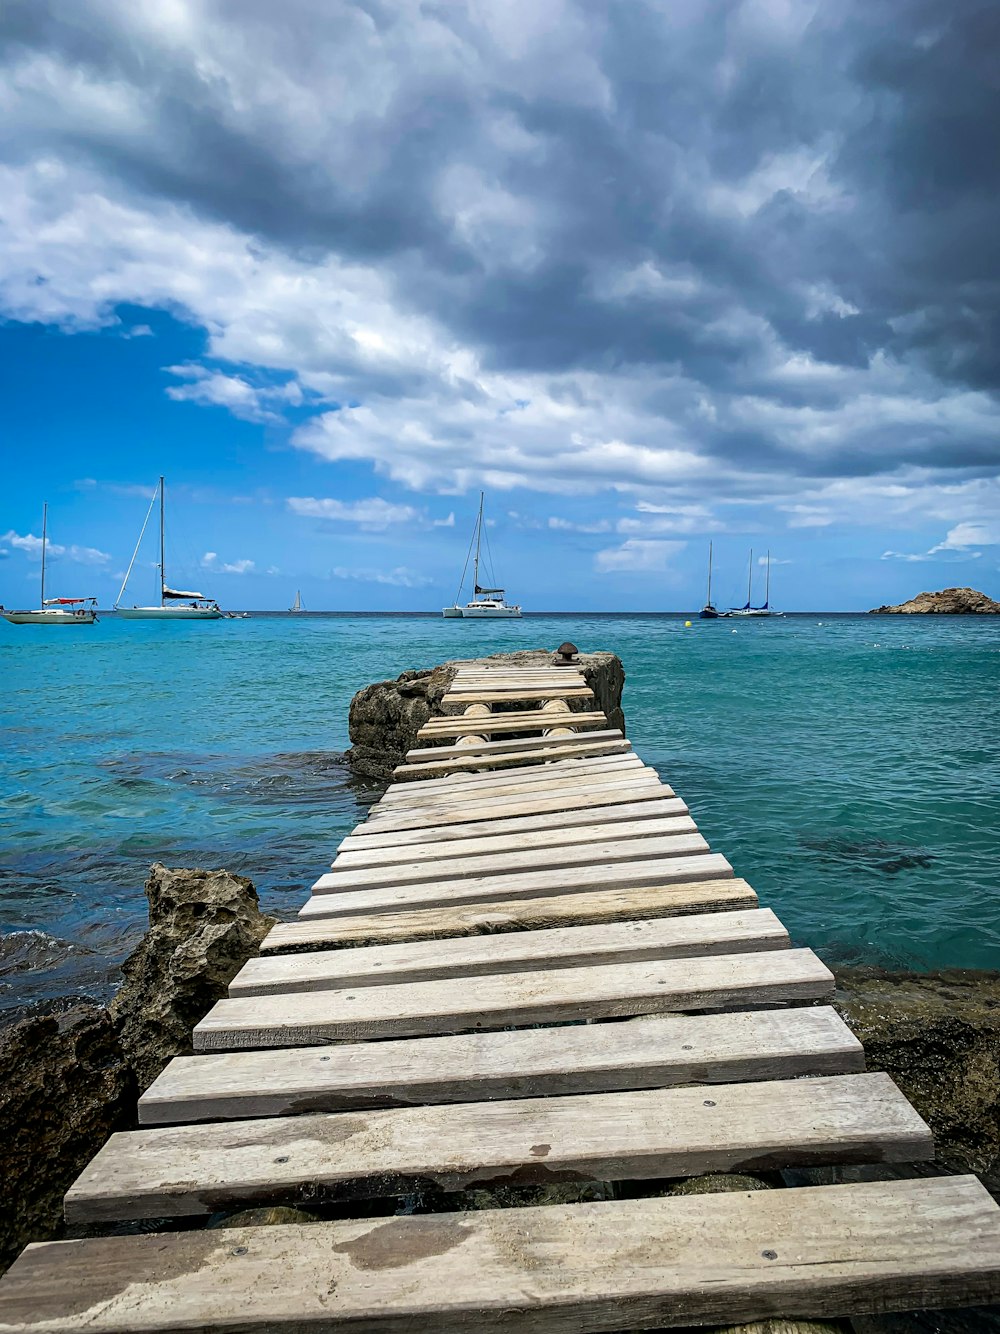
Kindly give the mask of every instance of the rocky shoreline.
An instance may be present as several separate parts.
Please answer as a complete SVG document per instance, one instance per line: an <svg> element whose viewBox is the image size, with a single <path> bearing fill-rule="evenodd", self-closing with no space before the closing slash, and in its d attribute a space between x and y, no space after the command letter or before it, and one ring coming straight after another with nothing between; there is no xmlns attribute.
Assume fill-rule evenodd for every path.
<svg viewBox="0 0 1000 1334"><path fill-rule="evenodd" d="M1000 603L969 587L954 587L935 592L923 592L907 602L895 605L885 605L872 609L869 614L942 614L955 615L978 614L1000 614Z"/></svg>
<svg viewBox="0 0 1000 1334"><path fill-rule="evenodd" d="M149 907L149 928L139 946L123 964L121 985L109 1007L73 996L32 1013L0 1030L0 1178L5 1182L0 1204L0 1273L27 1243L61 1235L62 1197L75 1178L113 1132L136 1126L136 1100L173 1056L192 1052L192 1027L225 992L229 982L274 923L260 911L253 882L225 871L170 869L155 863L145 886Z"/></svg>

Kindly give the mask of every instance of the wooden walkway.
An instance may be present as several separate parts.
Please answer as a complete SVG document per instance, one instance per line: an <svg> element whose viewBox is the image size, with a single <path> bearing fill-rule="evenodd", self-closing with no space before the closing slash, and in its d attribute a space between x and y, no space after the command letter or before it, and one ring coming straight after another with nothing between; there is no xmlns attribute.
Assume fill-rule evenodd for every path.
<svg viewBox="0 0 1000 1334"><path fill-rule="evenodd" d="M683 802L609 725L574 667L464 667L368 820L345 839L295 922L277 926L195 1031L196 1056L175 1059L140 1100L140 1130L113 1136L66 1195L66 1219L75 1230L164 1218L176 1229L31 1245L0 1283L0 1334L133 1334L145 1331L612 1331L986 1303L1000 1298L1000 1211L975 1177L921 1178L694 1196L663 1196L657 1182L709 1172L919 1162L934 1154L929 1129L886 1075L866 1072L862 1047L829 1005L834 977L810 949L793 948L783 925L700 835ZM366 1218L366 1201L484 1187L630 1181L639 1199ZM272 1203L339 1207L342 1221L204 1230L209 1215Z"/></svg>

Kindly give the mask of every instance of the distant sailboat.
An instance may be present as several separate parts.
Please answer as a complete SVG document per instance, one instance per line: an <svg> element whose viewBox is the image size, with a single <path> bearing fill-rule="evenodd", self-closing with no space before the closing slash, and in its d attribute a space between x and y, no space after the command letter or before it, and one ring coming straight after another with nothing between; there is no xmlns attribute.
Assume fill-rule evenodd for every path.
<svg viewBox="0 0 1000 1334"><path fill-rule="evenodd" d="M91 624L96 621L96 598L45 598L47 535L47 504L43 504L43 515L41 555L41 585L40 606L37 610L2 611L4 619L13 624L72 625Z"/></svg>
<svg viewBox="0 0 1000 1334"><path fill-rule="evenodd" d="M766 578L765 601L763 605L758 607L752 606L752 588L753 552L751 548L749 562L748 587L747 603L742 607L731 609L723 615L730 617L750 618L779 617L784 613L773 611L769 605L770 556L768 550L766 558Z"/></svg>
<svg viewBox="0 0 1000 1334"><path fill-rule="evenodd" d="M708 575L708 583L706 603L699 613L700 619L715 619L719 617L719 613L712 603L712 553L713 545L710 540Z"/></svg>
<svg viewBox="0 0 1000 1334"><path fill-rule="evenodd" d="M300 613L305 610L302 603L300 591L297 590L293 604L289 609L290 612L295 613Z"/></svg>
<svg viewBox="0 0 1000 1334"><path fill-rule="evenodd" d="M114 605L118 616L124 619L193 620L213 620L222 619L224 615L215 601L207 598L199 592L172 589L166 584L164 555L165 547L165 481L161 476L137 542L117 599ZM159 498L160 540L158 569L161 594L160 605L125 608L119 605L135 563L144 533L158 492Z"/></svg>
<svg viewBox="0 0 1000 1334"><path fill-rule="evenodd" d="M482 588L479 583L479 575L483 529L484 493L481 492L479 509L474 537L475 545L474 578L474 595L472 600L464 605L460 605L456 597L456 603L443 609L442 614L444 618L466 618L473 619L522 617L521 606L506 603L504 588ZM468 560L468 553L458 596L460 597L464 583Z"/></svg>

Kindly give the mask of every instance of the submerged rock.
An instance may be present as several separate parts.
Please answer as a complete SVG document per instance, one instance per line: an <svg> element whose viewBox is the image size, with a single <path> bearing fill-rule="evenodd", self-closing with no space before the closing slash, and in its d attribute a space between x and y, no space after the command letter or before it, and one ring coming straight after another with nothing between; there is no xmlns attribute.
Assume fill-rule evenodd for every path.
<svg viewBox="0 0 1000 1334"><path fill-rule="evenodd" d="M90 1003L78 1004L60 1013L25 1019L0 1032L0 1193L0 1273L15 1257L25 1243L56 1237L61 1227L63 1194L111 1133L129 1123L134 1115L135 1081L107 1011Z"/></svg>
<svg viewBox="0 0 1000 1334"><path fill-rule="evenodd" d="M416 744L417 732L431 717L444 716L441 701L453 679L458 666L471 662L520 665L551 664L553 654L547 650L525 650L509 653L500 653L479 659L453 660L428 670L409 670L394 679L368 685L356 693L350 705L349 732L352 746L346 755L355 773L378 779L387 779ZM571 711L603 710L610 726L625 731L621 702L625 676L621 660L611 652L580 653L578 666L595 697L593 702L570 701Z"/></svg>
<svg viewBox="0 0 1000 1334"><path fill-rule="evenodd" d="M260 912L257 893L251 880L224 870L170 869L156 862L144 887L149 903L149 929L140 945L123 965L123 984L109 1007L123 1047L134 1070L140 1090L147 1088L173 1056L192 1053L192 1028L224 994L239 968L252 956L276 920Z"/></svg>
<svg viewBox="0 0 1000 1334"><path fill-rule="evenodd" d="M864 1045L868 1069L886 1071L929 1124L935 1136L937 1164L950 1172L976 1172L993 1191L1000 1190L1000 973L959 969L931 974L883 972L856 967L837 970L839 1012Z"/></svg>
<svg viewBox="0 0 1000 1334"><path fill-rule="evenodd" d="M872 609L871 614L1000 614L1000 603L969 587L954 587L935 592L923 592L907 602L895 605L885 605Z"/></svg>
<svg viewBox="0 0 1000 1334"><path fill-rule="evenodd" d="M907 869L928 869L934 862L933 854L877 838L851 838L838 835L826 837L800 836L798 840L800 846L819 854L823 860L853 868L878 871L887 875L893 875Z"/></svg>

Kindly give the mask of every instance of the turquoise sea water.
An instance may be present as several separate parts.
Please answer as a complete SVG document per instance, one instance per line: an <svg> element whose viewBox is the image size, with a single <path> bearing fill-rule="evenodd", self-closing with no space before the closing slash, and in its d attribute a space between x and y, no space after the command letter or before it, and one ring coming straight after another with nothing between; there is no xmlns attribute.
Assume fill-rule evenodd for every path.
<svg viewBox="0 0 1000 1334"><path fill-rule="evenodd" d="M643 615L530 617L519 622L474 623L427 617L310 615L192 624L120 623L108 615L95 627L60 630L0 625L0 812L5 827L0 860L0 1008L75 990L102 995L146 924L142 883L150 862L225 867L252 877L268 910L290 917L379 789L350 777L342 762L350 697L363 684L454 657L571 641L586 649L611 648L625 660L627 730L638 752L687 800L703 833L780 915L795 937L831 960L909 967L1000 967L1000 891L996 861L1000 820L1000 619L799 616L738 626Z"/></svg>

